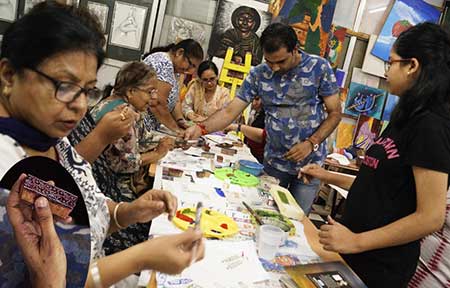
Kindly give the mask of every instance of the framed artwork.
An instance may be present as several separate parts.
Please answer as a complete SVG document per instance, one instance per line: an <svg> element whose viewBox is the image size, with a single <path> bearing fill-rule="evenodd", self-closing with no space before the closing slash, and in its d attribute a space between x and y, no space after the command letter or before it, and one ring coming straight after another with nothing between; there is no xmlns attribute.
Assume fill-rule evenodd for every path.
<svg viewBox="0 0 450 288"><path fill-rule="evenodd" d="M344 114L337 128L336 143L336 148L344 148L351 147L353 143L353 137L356 124L357 121L351 117L349 117Z"/></svg>
<svg viewBox="0 0 450 288"><path fill-rule="evenodd" d="M386 92L383 90L352 82L350 85L345 105L344 113L354 116L364 115L378 119L381 119L383 109L386 97Z"/></svg>
<svg viewBox="0 0 450 288"><path fill-rule="evenodd" d="M146 22L147 12L148 8L144 6L141 6L125 2L116 1L114 4L114 9L110 33L110 44L120 47L128 48L136 50L142 50L142 37Z"/></svg>
<svg viewBox="0 0 450 288"><path fill-rule="evenodd" d="M109 7L105 4L100 3L96 2L88 1L87 6L90 12L97 16L102 26L103 31L106 32L107 23L108 17Z"/></svg>
<svg viewBox="0 0 450 288"><path fill-rule="evenodd" d="M289 24L295 30L301 48L309 53L317 55L324 56L327 49L328 40L336 5L337 0L312 0L306 1L288 0L278 2L278 5L270 5L270 11L274 17L273 21Z"/></svg>
<svg viewBox="0 0 450 288"><path fill-rule="evenodd" d="M162 27L162 31L160 34L159 45L163 46L167 45L171 43L176 43L182 40L191 38L199 42L203 49L206 54L212 29L211 25L204 24L188 20L183 18L167 15L164 18L164 22Z"/></svg>
<svg viewBox="0 0 450 288"><path fill-rule="evenodd" d="M245 58L245 54L249 51L252 55L252 65L258 65L262 59L262 50L259 44L259 38L262 32L271 22L272 15L266 11L268 5L261 2L254 1L230 0L219 0L216 17L212 31L208 53L210 56L214 56L224 58L228 47L232 47L234 50L233 60L237 63L242 63Z"/></svg>
<svg viewBox="0 0 450 288"><path fill-rule="evenodd" d="M375 139L379 136L382 126L382 121L365 115L360 115L358 118L354 133L353 142L354 147L361 149L366 150L372 145Z"/></svg>
<svg viewBox="0 0 450 288"><path fill-rule="evenodd" d="M16 0L3 0L1 1L0 2L0 20L8 22L13 22L16 18L17 13L18 1Z"/></svg>
<svg viewBox="0 0 450 288"><path fill-rule="evenodd" d="M342 56L343 52L343 47L346 35L347 28L339 26L332 25L332 26L328 40L328 44L326 48L326 52L325 55L326 59L331 63L332 68L337 68L339 61Z"/></svg>
<svg viewBox="0 0 450 288"><path fill-rule="evenodd" d="M357 27L355 27L355 31L365 33L370 35L374 34L378 35L379 34L386 19L388 15L389 11L393 3L397 0L364 0L366 1L361 1L361 5L362 15L360 23L357 23Z"/></svg>
<svg viewBox="0 0 450 288"><path fill-rule="evenodd" d="M373 55L385 61L388 60L391 48L398 36L404 31L417 24L424 22L429 22L438 23L440 18L440 11L435 7L421 0L397 0L392 9L372 50Z"/></svg>
<svg viewBox="0 0 450 288"><path fill-rule="evenodd" d="M392 112L397 104L399 100L399 97L392 94L388 94L383 113L381 120L386 121L390 121L390 119Z"/></svg>

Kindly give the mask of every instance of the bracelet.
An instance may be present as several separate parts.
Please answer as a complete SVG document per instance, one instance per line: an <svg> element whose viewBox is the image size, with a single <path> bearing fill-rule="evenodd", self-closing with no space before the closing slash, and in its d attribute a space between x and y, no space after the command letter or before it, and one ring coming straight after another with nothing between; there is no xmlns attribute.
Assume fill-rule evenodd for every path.
<svg viewBox="0 0 450 288"><path fill-rule="evenodd" d="M120 205L124 203L125 202L120 202L115 206L113 214L113 219L115 224L119 229L123 229L127 227L125 227L121 226L118 221L117 212Z"/></svg>
<svg viewBox="0 0 450 288"><path fill-rule="evenodd" d="M208 134L208 130L207 132L205 125L200 123L195 124L201 129L201 133L202 135L206 135Z"/></svg>
<svg viewBox="0 0 450 288"><path fill-rule="evenodd" d="M241 132L241 123L239 123L237 127L236 133L237 132Z"/></svg>
<svg viewBox="0 0 450 288"><path fill-rule="evenodd" d="M101 282L101 278L97 262L94 262L91 267L90 272L93 282L95 288L101 288L103 287Z"/></svg>

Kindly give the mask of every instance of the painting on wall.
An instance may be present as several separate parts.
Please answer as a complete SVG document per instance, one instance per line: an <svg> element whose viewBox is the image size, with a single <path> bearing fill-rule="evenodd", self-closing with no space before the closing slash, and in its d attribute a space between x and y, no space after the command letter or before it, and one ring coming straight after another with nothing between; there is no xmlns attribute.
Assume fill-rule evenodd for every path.
<svg viewBox="0 0 450 288"><path fill-rule="evenodd" d="M112 20L110 35L110 44L116 46L138 50L141 50L143 32L145 27L147 13L148 7L137 5L124 2L116 1L114 7L114 12Z"/></svg>
<svg viewBox="0 0 450 288"><path fill-rule="evenodd" d="M395 41L400 34L415 25L426 21L436 23L438 23L440 18L440 12L437 7L435 7L421 0L397 0L393 7L372 50L373 55L380 58L386 62L389 58L390 50Z"/></svg>
<svg viewBox="0 0 450 288"><path fill-rule="evenodd" d="M361 149L366 150L371 146L373 142L379 135L382 127L382 123L380 120L364 115L360 115L358 118L354 133L353 142L354 147Z"/></svg>
<svg viewBox="0 0 450 288"><path fill-rule="evenodd" d="M325 56L326 58L330 63L332 67L333 68L337 68L339 62L342 56L343 52L343 47L346 35L347 28L339 26L332 25L332 26L328 40L328 43Z"/></svg>
<svg viewBox="0 0 450 288"><path fill-rule="evenodd" d="M357 117L360 115L364 115L378 119L381 119L383 108L387 93L383 90L352 82L349 87L349 91L346 100L344 113Z"/></svg>
<svg viewBox="0 0 450 288"><path fill-rule="evenodd" d="M177 17L166 15L164 18L162 29L159 41L159 45L163 46L167 45L171 43L176 43L182 40L187 39L193 39L199 42L205 52L206 52L211 34L212 26L210 25L200 23Z"/></svg>
<svg viewBox="0 0 450 288"><path fill-rule="evenodd" d="M331 27L337 0L286 0L278 2L278 5L270 5L270 11L274 16L274 21L289 24L295 30L301 48L309 53L317 55L324 56L327 50L329 34L331 30Z"/></svg>
<svg viewBox="0 0 450 288"><path fill-rule="evenodd" d="M96 2L88 1L87 4L89 11L95 15L96 15L100 22L102 27L103 32L106 32L106 28L108 17L109 7L105 4L100 3Z"/></svg>
<svg viewBox="0 0 450 288"><path fill-rule="evenodd" d="M17 0L4 0L0 1L0 20L8 22L12 22L16 19L18 2Z"/></svg>
<svg viewBox="0 0 450 288"><path fill-rule="evenodd" d="M267 4L255 1L231 0L220 0L218 4L215 22L212 31L211 38L208 50L208 55L224 58L228 47L234 48L233 61L238 64L242 63L245 58L245 54L249 51L252 55L252 65L257 65L261 63L262 57L262 50L259 44L259 38L262 32L271 22L272 15L266 11L268 6Z"/></svg>
<svg viewBox="0 0 450 288"><path fill-rule="evenodd" d="M381 120L386 121L390 121L390 119L392 112L397 104L399 100L399 97L395 95L391 94L388 94L383 113Z"/></svg>
<svg viewBox="0 0 450 288"><path fill-rule="evenodd" d="M356 120L352 118L345 115L344 114L337 128L336 143L336 148L346 148L352 146L353 142L354 128L355 130L356 124Z"/></svg>

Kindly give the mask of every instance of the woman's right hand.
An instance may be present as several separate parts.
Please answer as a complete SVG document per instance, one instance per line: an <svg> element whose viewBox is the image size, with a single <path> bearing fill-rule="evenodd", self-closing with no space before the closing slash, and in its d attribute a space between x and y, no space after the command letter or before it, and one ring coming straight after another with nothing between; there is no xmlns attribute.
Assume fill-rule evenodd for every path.
<svg viewBox="0 0 450 288"><path fill-rule="evenodd" d="M123 137L129 132L130 128L134 123L139 116L139 114L135 112L124 104L119 106L114 110L107 113L103 116L96 126L95 131L96 129L105 143L110 144Z"/></svg>
<svg viewBox="0 0 450 288"><path fill-rule="evenodd" d="M61 242L55 230L52 214L47 199L43 197L38 197L34 204L34 209L30 206L21 203L19 192L20 186L26 176L22 174L13 186L8 196L7 205L7 215L12 226L17 244L21 251L27 266L34 287L65 287L66 280L67 264L65 252Z"/></svg>
<svg viewBox="0 0 450 288"><path fill-rule="evenodd" d="M157 237L137 245L136 249L139 265L139 271L146 269L156 270L168 274L179 274L192 263L193 259L195 261L203 260L205 248L201 232L190 229L187 231L180 234Z"/></svg>
<svg viewBox="0 0 450 288"><path fill-rule="evenodd" d="M302 178L305 183L309 183L312 179L316 178L320 180L325 182L328 171L322 168L320 165L316 164L307 164L301 168L298 174L298 179Z"/></svg>

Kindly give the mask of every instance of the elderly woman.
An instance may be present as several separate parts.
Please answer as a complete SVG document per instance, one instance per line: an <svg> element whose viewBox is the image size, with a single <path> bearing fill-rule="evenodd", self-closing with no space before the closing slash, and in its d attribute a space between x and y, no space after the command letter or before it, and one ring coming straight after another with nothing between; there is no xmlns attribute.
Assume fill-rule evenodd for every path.
<svg viewBox="0 0 450 288"><path fill-rule="evenodd" d="M199 65L198 72L199 79L193 79L182 105L184 117L195 122L199 122L206 119L215 112L226 106L230 100L229 90L224 87L218 86L218 70L216 65L210 61L204 61Z"/></svg>
<svg viewBox="0 0 450 288"><path fill-rule="evenodd" d="M134 223L147 222L163 212L168 212L171 219L176 211L176 198L166 191L151 190L131 203L117 203L105 197L99 190L92 175L91 167L71 146L66 137L76 126L87 110L87 102L98 100L98 92L95 88L97 71L104 59L104 52L102 46L104 39L98 21L87 12L83 10L48 1L37 5L27 14L12 24L4 34L1 51L0 70L0 154L2 158L0 165L0 178L19 160L31 156L43 156L58 161L72 176L82 192L90 220L91 234L91 267L87 287L109 286L126 277L143 269L154 269L169 273L179 273L204 251L202 244L199 249L192 250L193 243L201 239L201 234L190 231L177 235L160 237L140 244L119 253L104 258L102 248L103 242L107 234ZM49 261L43 250L37 255L22 254L33 278L40 281L39 285L51 285L55 278L47 277L47 271L61 271L57 274L66 273L60 269L59 261ZM18 243L22 250L29 241L43 245L57 244L59 240L55 237L47 238L45 234L37 235L33 238L22 236L28 232L14 226L15 237L25 240ZM8 206L8 210L17 209L10 217L29 216L15 205ZM34 205L38 209L48 206L45 202L40 201ZM12 220L13 225L20 225L20 222ZM12 194L11 197L17 199L17 194ZM15 189L11 189L11 193L18 193Z"/></svg>

